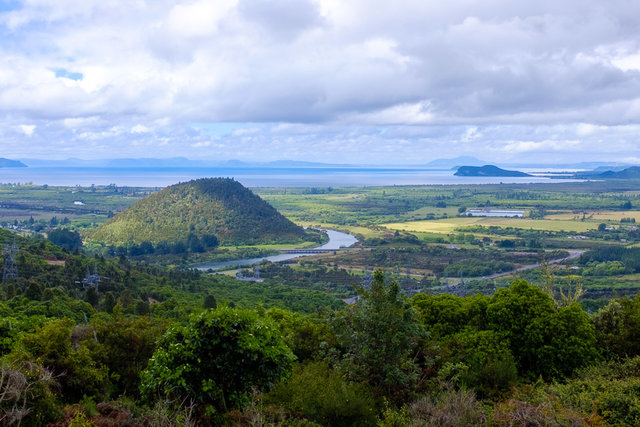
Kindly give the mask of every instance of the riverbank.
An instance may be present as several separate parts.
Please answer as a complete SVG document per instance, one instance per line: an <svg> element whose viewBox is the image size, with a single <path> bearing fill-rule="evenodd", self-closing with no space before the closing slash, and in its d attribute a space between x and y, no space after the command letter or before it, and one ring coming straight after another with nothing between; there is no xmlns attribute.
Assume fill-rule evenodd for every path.
<svg viewBox="0 0 640 427"><path fill-rule="evenodd" d="M283 253L275 255L251 258L238 259L220 262L206 263L196 266L197 269L205 271L213 270L217 271L259 264L263 261L278 262L290 260L292 259L312 255L308 253ZM317 250L339 250L343 248L347 248L352 246L358 242L357 238L350 234L339 231L326 229L328 230L324 230L329 238L329 242L312 249Z"/></svg>

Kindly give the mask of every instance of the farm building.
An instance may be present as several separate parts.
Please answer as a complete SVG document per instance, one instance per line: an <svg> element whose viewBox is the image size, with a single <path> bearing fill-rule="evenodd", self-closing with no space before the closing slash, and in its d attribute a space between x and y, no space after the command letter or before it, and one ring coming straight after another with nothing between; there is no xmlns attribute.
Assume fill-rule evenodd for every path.
<svg viewBox="0 0 640 427"><path fill-rule="evenodd" d="M512 210L490 209L468 209L465 214L466 216L479 217L523 217L525 212L524 210Z"/></svg>

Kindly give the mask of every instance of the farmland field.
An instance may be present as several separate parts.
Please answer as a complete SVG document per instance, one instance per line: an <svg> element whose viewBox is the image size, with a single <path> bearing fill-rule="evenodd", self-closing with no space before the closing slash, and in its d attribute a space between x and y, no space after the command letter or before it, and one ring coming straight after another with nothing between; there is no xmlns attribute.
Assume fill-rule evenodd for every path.
<svg viewBox="0 0 640 427"><path fill-rule="evenodd" d="M454 232L461 227L478 225L487 226L510 227L524 229L530 229L548 231L565 231L584 232L597 228L598 222L593 222L579 221L568 219L549 220L545 219L536 219L481 217L461 217L427 221L415 221L383 224L385 227L394 230L417 232L444 233L450 233Z"/></svg>
<svg viewBox="0 0 640 427"><path fill-rule="evenodd" d="M635 211L624 210L620 211L588 211L577 213L565 213L551 214L546 216L547 219L556 220L579 220L584 216L586 220L604 222L609 221L618 222L624 218L633 218L636 222L640 222L640 211Z"/></svg>

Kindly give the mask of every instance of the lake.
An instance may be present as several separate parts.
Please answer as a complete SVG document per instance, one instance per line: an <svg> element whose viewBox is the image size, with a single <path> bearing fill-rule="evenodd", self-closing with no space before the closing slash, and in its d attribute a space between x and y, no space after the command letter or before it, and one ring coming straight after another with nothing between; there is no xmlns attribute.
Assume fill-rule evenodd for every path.
<svg viewBox="0 0 640 427"><path fill-rule="evenodd" d="M127 168L65 167L28 167L26 168L0 168L0 183L26 183L71 186L79 185L83 186L115 184L119 186L162 187L199 178L212 177L224 177L233 178L248 187L322 187L412 185L489 184L508 183L543 183L564 182L568 180L556 180L544 177L457 177L452 170L441 170L414 168L377 167L361 168L318 168L300 167L278 168L232 168L228 167L176 168L167 167Z"/></svg>

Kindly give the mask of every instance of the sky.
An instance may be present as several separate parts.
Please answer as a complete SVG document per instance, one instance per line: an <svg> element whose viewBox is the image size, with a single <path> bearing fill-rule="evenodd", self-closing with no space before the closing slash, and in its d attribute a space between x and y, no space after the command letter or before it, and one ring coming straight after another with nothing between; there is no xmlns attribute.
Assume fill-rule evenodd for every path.
<svg viewBox="0 0 640 427"><path fill-rule="evenodd" d="M185 157L192 159L266 161L284 159L338 163L421 164L434 159L470 155L496 163L603 161L640 163L640 2L636 0L398 0L390 1L368 0L0 0L0 157L62 159L68 158Z"/></svg>

